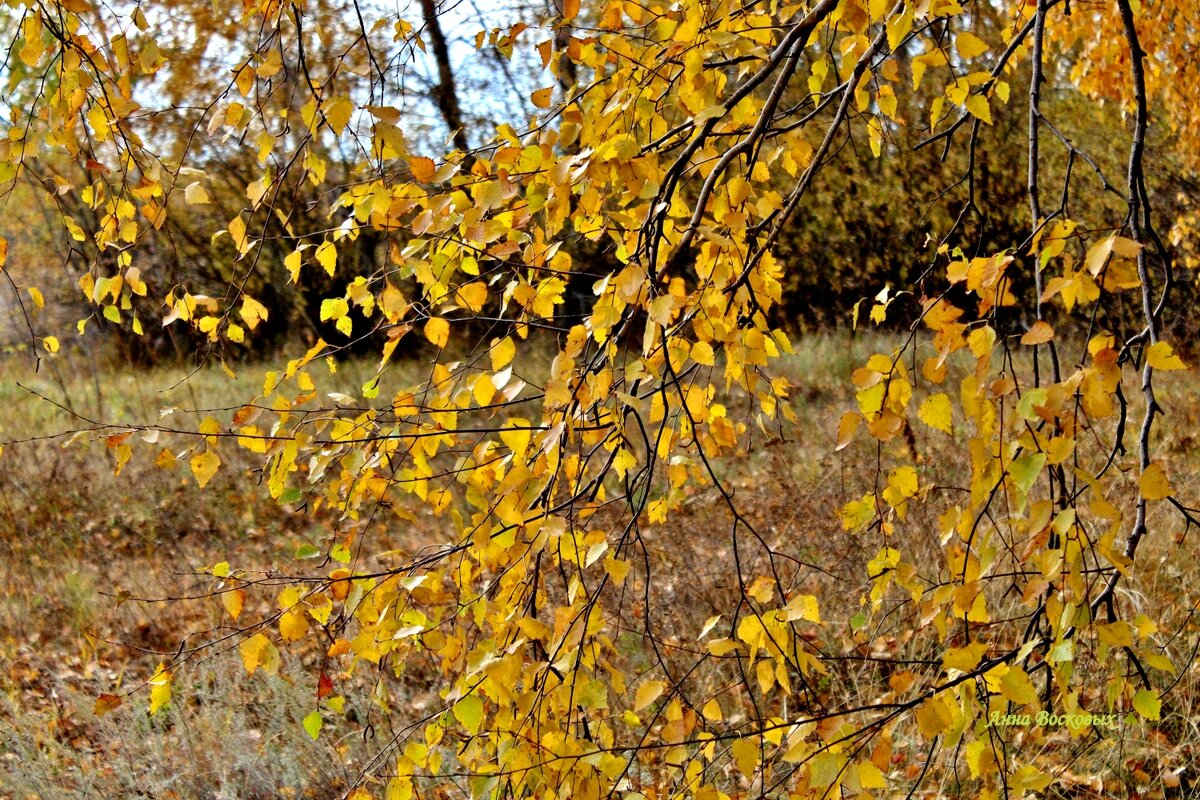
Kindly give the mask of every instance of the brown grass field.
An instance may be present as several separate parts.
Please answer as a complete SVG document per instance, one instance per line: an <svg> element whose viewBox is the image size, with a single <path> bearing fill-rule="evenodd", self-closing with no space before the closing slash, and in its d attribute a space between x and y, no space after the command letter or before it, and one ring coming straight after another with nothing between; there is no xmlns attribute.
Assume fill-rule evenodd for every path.
<svg viewBox="0 0 1200 800"><path fill-rule="evenodd" d="M223 624L220 604L206 595L212 579L200 570L222 560L263 571L291 563L298 545L322 542L332 521L276 505L257 482L251 455L226 466L203 492L184 468L166 473L152 465L154 447L140 448L119 477L101 437L90 433L67 447L60 437L8 445L0 457L0 798L340 798L390 735L370 701L370 674L349 677L359 691L346 691L348 713L313 742L300 723L311 708L317 671L287 667L312 655L288 651L279 677L246 676L232 644L219 643L195 652L176 680L175 699L164 714L149 716L144 692L102 717L93 712L98 694L125 692L144 683L161 660L182 653ZM752 436L745 453L721 466L744 511L768 545L821 568L822 617L841 622L841 653L884 655L905 649L905 621L868 639L844 623L856 612L865 582L864 564L879 544L843 532L837 510L862 494L875 469L876 450L862 441L835 453L836 420L854 403L850 372L887 341L875 336L828 335L801 339L801 353L782 364L798 388L791 401L800 422L776 437ZM1133 724L1083 750L1048 797L1179 797L1200 758L1200 677L1191 657L1200 637L1194 612L1200 599L1200 547L1197 535L1159 510L1122 600L1158 619L1164 649L1181 669L1165 698L1163 720L1156 726ZM11 355L0 364L0 440L24 440L89 427L85 420L153 420L161 407L177 406L176 423L199 420L191 410L235 407L256 391L255 369L243 367L246 378L234 382L217 368L202 370L180 386L182 369L131 370L107 367L97 376L83 355L65 353L33 376L27 356ZM696 631L737 589L724 560L724 521L714 489L697 491L679 516L653 534L660 564L656 614L667 631ZM1185 374L1159 391L1168 413L1156 441L1182 496L1195 499L1200 473L1200 387ZM947 486L961 485L965 457L926 430L916 430L907 447ZM866 659L848 658L824 689L842 698L870 697L885 677ZM433 520L428 529L382 525L377 534L386 548L413 549L442 536ZM937 538L916 533L936 515L932 509L915 511L906 547L937 549ZM361 385L372 365L348 362L337 371L348 392ZM436 700L435 687L413 685L408 702L417 710ZM944 782L923 796L955 796L954 786ZM247 604L267 608L273 598L252 596Z"/></svg>

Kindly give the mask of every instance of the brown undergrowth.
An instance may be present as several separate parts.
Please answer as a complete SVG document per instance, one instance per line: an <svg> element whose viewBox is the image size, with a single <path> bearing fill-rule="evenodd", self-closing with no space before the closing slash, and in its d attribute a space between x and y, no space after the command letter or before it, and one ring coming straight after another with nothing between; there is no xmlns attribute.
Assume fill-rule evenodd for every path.
<svg viewBox="0 0 1200 800"><path fill-rule="evenodd" d="M201 492L186 469L163 472L141 452L118 475L103 439L67 447L55 438L7 447L0 480L0 798L150 797L171 798L342 797L391 740L397 720L423 715L440 700L414 669L398 692L408 707L384 715L371 701L376 671L333 674L334 691L347 697L347 714L327 722L316 742L300 722L316 705L321 653L285 648L279 676L246 676L236 652L237 630L214 598L211 565L224 560L265 579L290 573L301 545L327 545L335 518L273 503L257 481L253 455L239 455ZM869 628L856 624L869 584L864 564L881 544L878 532L849 533L842 526L838 510L870 488L885 452L861 442L835 451L837 419L854 402L849 374L884 342L874 337L825 336L803 339L800 354L783 365L795 385L796 425L752 432L746 452L717 466L721 485L697 488L667 525L639 527L637 540L649 572L635 560L627 592L609 609L633 670L648 651L683 669L703 650L698 634L714 615L718 633L754 578L770 576L781 596L801 592L819 595L825 630L808 642L831 669L797 689L786 713L874 701L908 665L940 658L912 636L923 621L901 614ZM1163 649L1179 668L1159 724L1131 723L1083 742L1060 738L1045 743L1039 759L1064 766L1050 797L1176 797L1200 779L1193 766L1200 741L1200 672L1193 665L1198 636L1195 586L1200 585L1197 536L1162 509L1150 520L1153 532L1121 594L1124 614L1155 613ZM107 372L95 397L82 367L18 388L8 379L0 391L0 439L25 439L118 418L143 421L165 406L196 425L200 409L230 409L251 393L213 368L162 394L147 387L173 386L180 371ZM1182 497L1198 492L1200 393L1184 379L1165 386L1160 401L1172 415L1156 444ZM919 427L887 446L918 462L934 492L961 492L968 460L945 435ZM411 525L381 518L365 535L395 560L440 539L436 519L418 514ZM898 534L913 559L937 555L936 501L914 507ZM145 683L159 664L185 658L166 713L148 716ZM925 758L949 765L954 753L927 753L916 734L896 747L898 772L922 770ZM735 663L705 673L704 695L739 692ZM245 619L269 619L273 597L266 591L248 595ZM348 392L360 385L371 366L350 363L339 368ZM927 796L960 794L950 768ZM119 708L97 715L98 695L127 695ZM72 398L76 417L59 407Z"/></svg>

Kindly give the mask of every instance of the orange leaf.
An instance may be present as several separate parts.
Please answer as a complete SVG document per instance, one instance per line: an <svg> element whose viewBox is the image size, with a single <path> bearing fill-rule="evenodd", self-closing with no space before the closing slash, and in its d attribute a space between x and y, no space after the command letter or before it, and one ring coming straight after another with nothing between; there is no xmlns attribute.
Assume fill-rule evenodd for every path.
<svg viewBox="0 0 1200 800"><path fill-rule="evenodd" d="M119 696L111 694L103 693L96 698L93 711L96 716L101 716L110 712L120 707L124 700Z"/></svg>
<svg viewBox="0 0 1200 800"><path fill-rule="evenodd" d="M858 426L862 418L857 412L847 411L842 416L839 422L835 451L840 451L849 445Z"/></svg>
<svg viewBox="0 0 1200 800"><path fill-rule="evenodd" d="M1020 341L1022 345L1037 345L1045 343L1053 339L1055 335L1053 328L1044 321L1038 319L1022 337Z"/></svg>
<svg viewBox="0 0 1200 800"><path fill-rule="evenodd" d="M409 160L409 164L414 180L421 183L428 183L432 181L436 171L436 167L435 163L431 158L425 157L415 157Z"/></svg>

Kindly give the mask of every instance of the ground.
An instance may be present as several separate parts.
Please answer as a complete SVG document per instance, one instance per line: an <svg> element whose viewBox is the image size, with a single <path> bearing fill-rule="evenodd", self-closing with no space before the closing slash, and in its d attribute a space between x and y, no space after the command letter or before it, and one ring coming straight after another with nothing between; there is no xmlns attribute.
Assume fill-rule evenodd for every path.
<svg viewBox="0 0 1200 800"><path fill-rule="evenodd" d="M191 798L342 797L389 741L388 720L370 702L370 672L345 677L348 712L313 741L301 723L314 706L318 669L284 669L278 677L245 675L221 602L209 595L215 579L203 570L222 560L265 573L291 565L303 544L322 543L331 519L272 502L255 478L253 455L226 466L203 492L184 468L166 473L153 465L153 446L141 447L119 476L102 437L87 433L67 447L62 437L8 444L0 458L0 757L0 798L156 797ZM866 585L863 567L877 542L844 532L837 510L861 495L878 453L863 442L835 451L838 418L853 404L852 370L889 339L840 334L801 339L798 354L781 366L797 386L791 401L799 422L779 430L754 432L743 455L722 465L723 476L764 544L750 559L764 559L767 547L806 569L828 620L851 620ZM1129 607L1157 611L1167 650L1183 668L1169 693L1162 725L1123 727L1120 737L1090 743L1064 775L1060 796L1168 796L1187 780L1197 743L1192 707L1200 697L1200 675L1189 665L1197 637L1194 590L1200 579L1196 537L1160 510L1150 521L1153 534L1122 597ZM22 354L7 357L0 393L0 439L14 441L92 427L86 420L146 420L170 406L184 422L197 410L235 407L252 392L253 376L234 381L214 366L190 376L181 369L142 370L105 364L97 376L83 355L68 353L33 376ZM652 549L664 567L651 604L667 648L684 654L707 616L729 607L722 598L738 590L728 566L720 495L712 488L697 490L678 517L654 532ZM822 691L870 698L890 675L875 662L905 650L904 627L866 638L843 621L838 638L821 644L839 665ZM1200 435L1200 389L1182 379L1166 388L1162 402L1171 411L1158 442L1182 495L1197 489L1196 437ZM150 678L159 662L188 654L166 713L147 715L148 691L137 692L107 714L98 696L123 694ZM964 467L963 456L926 429L895 442L950 487ZM439 532L432 527L380 528L389 549L414 550ZM414 714L438 701L434 686L406 687ZM348 361L338 369L348 391L361 384L371 365ZM908 528L912 549L938 547L935 536L921 537L919 512ZM284 653L285 661L312 666L320 655L300 649ZM250 595L245 614L268 609L272 597ZM953 785L930 787L952 797Z"/></svg>

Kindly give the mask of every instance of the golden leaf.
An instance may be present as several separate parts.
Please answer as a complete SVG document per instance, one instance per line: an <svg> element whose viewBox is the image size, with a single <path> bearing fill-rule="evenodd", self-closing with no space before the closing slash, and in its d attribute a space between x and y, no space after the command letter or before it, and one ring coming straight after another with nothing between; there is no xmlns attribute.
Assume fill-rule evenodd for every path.
<svg viewBox="0 0 1200 800"><path fill-rule="evenodd" d="M1151 345L1147 350L1147 362L1152 368L1167 371L1188 369L1186 364L1174 352L1170 344L1164 341L1160 341Z"/></svg>
<svg viewBox="0 0 1200 800"><path fill-rule="evenodd" d="M203 452L193 455L190 461L190 466L200 488L204 488L216 473L221 463L219 456L211 449L207 449Z"/></svg>
<svg viewBox="0 0 1200 800"><path fill-rule="evenodd" d="M1160 500L1172 496L1172 488L1166 475L1160 464L1151 462L1143 471L1139 479L1139 492L1142 497L1148 500Z"/></svg>
<svg viewBox="0 0 1200 800"><path fill-rule="evenodd" d="M448 342L450 330L449 324L445 319L438 317L429 319L424 328L424 334L428 341L440 348L444 348Z"/></svg>
<svg viewBox="0 0 1200 800"><path fill-rule="evenodd" d="M222 605L233 621L237 620L242 612L245 603L246 593L240 589L233 589L224 592L221 596Z"/></svg>
<svg viewBox="0 0 1200 800"><path fill-rule="evenodd" d="M1020 339L1021 345L1036 345L1043 344L1053 339L1055 335L1053 328L1049 324L1042 320L1037 320L1030 328Z"/></svg>
<svg viewBox="0 0 1200 800"><path fill-rule="evenodd" d="M420 183L430 183L433 179L436 172L436 164L431 158L425 157L414 157L409 160L409 165L412 172L413 179Z"/></svg>
<svg viewBox="0 0 1200 800"><path fill-rule="evenodd" d="M648 706L661 696L665 688L665 684L661 681L654 680L645 682L640 686L636 693L633 708L634 712L639 711Z"/></svg>

